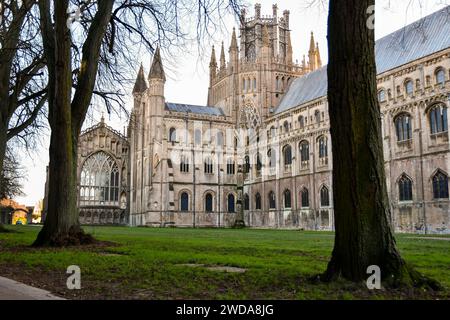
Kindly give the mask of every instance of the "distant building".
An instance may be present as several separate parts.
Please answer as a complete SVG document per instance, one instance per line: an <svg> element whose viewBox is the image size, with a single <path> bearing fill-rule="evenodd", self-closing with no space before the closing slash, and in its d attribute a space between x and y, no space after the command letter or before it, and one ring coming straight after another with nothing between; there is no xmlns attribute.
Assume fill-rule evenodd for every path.
<svg viewBox="0 0 450 320"><path fill-rule="evenodd" d="M31 216L31 212L29 210L26 206L21 205L14 201L9 199L2 199L0 202L0 222L3 224L10 224L14 225L19 224L24 225L28 224L29 216Z"/></svg>
<svg viewBox="0 0 450 320"><path fill-rule="evenodd" d="M80 134L78 161L80 222L88 224L104 224L200 226L232 226L242 208L245 222L249 227L286 228L302 228L312 230L333 230L332 155L327 96L327 68L322 66L319 48L312 33L308 58L294 64L288 10L280 18L275 4L271 16L261 16L261 5L256 5L254 18L242 13L239 39L234 29L226 60L224 44L221 49L219 64L213 47L210 64L210 81L207 106L193 106L166 102L164 92L166 78L159 50L155 53L147 80L141 65L133 92L134 104L127 137L102 122ZM450 6L377 41L376 48L378 94L382 117L385 164L391 206L393 211L392 222L398 232L450 232L448 179L449 171L448 107L450 91ZM237 180L242 174L244 183L241 190Z"/></svg>

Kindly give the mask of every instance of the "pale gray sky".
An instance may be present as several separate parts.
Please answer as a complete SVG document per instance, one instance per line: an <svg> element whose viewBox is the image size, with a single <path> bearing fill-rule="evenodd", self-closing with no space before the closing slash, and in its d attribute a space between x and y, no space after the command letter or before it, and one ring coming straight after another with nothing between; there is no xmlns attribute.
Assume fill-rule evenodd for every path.
<svg viewBox="0 0 450 320"><path fill-rule="evenodd" d="M205 105L206 101L209 78L208 69L211 45L215 43L217 56L219 53L221 41L225 43L226 53L230 42L232 27L237 25L231 17L226 20L228 31L214 35L214 43L204 44L205 54L200 54L198 49L194 46L182 53L178 53L167 67L169 72L165 90L167 101L191 104ZM309 48L310 32L313 31L320 48L323 64L328 60L326 43L327 25L327 15L326 8L308 7L309 0L261 0L248 2L252 4L247 15L253 16L254 12L253 6L257 2L262 4L262 15L272 15L272 4L277 2L280 16L283 10L290 10L291 14L292 43L294 52L294 58L300 61ZM442 0L377 0L376 13L376 38L378 39L406 25L448 5L450 1ZM34 205L44 197L44 190L46 167L48 163L48 136L45 136L41 147L22 163L28 173L27 179L24 183L25 196L16 198L21 203L27 205ZM116 116L106 117L106 122L121 132L127 124L127 118L123 115L120 117ZM84 126L90 126L96 124L101 118L101 111L90 111ZM142 58L147 72L150 66L150 54ZM128 103L128 110L132 103Z"/></svg>

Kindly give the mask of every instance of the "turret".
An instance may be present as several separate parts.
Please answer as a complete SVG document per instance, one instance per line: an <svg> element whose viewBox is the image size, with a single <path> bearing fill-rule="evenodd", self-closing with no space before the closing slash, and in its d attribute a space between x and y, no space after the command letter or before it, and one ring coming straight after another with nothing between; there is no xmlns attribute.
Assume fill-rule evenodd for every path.
<svg viewBox="0 0 450 320"><path fill-rule="evenodd" d="M258 20L261 18L261 5L260 3L256 3L255 6L255 19Z"/></svg>
<svg viewBox="0 0 450 320"><path fill-rule="evenodd" d="M274 23L277 23L278 17L278 8L277 4L275 4L272 6L273 12L273 19Z"/></svg>
<svg viewBox="0 0 450 320"><path fill-rule="evenodd" d="M286 52L286 64L291 65L293 64L293 50L291 40L290 30L285 33L287 34L286 39L287 37Z"/></svg>
<svg viewBox="0 0 450 320"><path fill-rule="evenodd" d="M133 95L136 96L143 94L147 89L148 88L147 85L145 78L144 71L142 63L141 64L136 80L133 90Z"/></svg>
<svg viewBox="0 0 450 320"><path fill-rule="evenodd" d="M212 51L210 63L209 68L210 66L210 83L211 85L213 81L217 74L217 64L215 51L214 44L212 47Z"/></svg>
<svg viewBox="0 0 450 320"><path fill-rule="evenodd" d="M163 66L159 46L155 52L149 74L148 78L149 80L148 99L146 105L145 104L146 109L143 114L142 123L146 132L151 132L151 136L144 137L144 144L148 143L153 138L159 141L162 139L162 118L164 114L165 104L164 89L166 78ZM151 122L147 124L149 120Z"/></svg>
<svg viewBox="0 0 450 320"><path fill-rule="evenodd" d="M317 69L316 62L316 50L314 36L313 32L311 32L310 46L308 54L309 62L309 67L310 71L313 71Z"/></svg>
<svg viewBox="0 0 450 320"><path fill-rule="evenodd" d="M159 47L157 47L153 59L149 74L148 76L149 82L150 95L157 96L164 96L164 86L166 78L161 58L160 51Z"/></svg>
<svg viewBox="0 0 450 320"><path fill-rule="evenodd" d="M220 70L224 70L226 67L225 53L224 48L224 43L222 42L221 50L220 61Z"/></svg>
<svg viewBox="0 0 450 320"><path fill-rule="evenodd" d="M234 71L237 71L238 66L239 62L239 48L238 48L236 32L235 28L233 28L231 43L229 50L230 63Z"/></svg>
<svg viewBox="0 0 450 320"><path fill-rule="evenodd" d="M316 46L316 62L317 68L321 68L322 67L322 63L319 49L319 45L317 41Z"/></svg>
<svg viewBox="0 0 450 320"><path fill-rule="evenodd" d="M290 27L290 12L289 10L285 10L283 13L284 20L285 22L285 26L288 31Z"/></svg>

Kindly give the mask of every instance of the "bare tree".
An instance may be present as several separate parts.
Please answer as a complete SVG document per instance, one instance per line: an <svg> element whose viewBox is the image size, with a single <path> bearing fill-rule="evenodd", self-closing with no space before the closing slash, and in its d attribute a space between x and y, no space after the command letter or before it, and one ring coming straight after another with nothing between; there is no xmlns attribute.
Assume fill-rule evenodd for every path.
<svg viewBox="0 0 450 320"><path fill-rule="evenodd" d="M48 87L49 121L51 130L48 203L48 210L45 223L34 244L36 246L59 246L89 243L94 240L81 230L78 220L76 179L77 151L78 138L93 95L101 97L110 108L121 103L117 89L122 79L121 73L134 59L133 45L140 44L153 51L157 44L168 47L180 44L180 39L186 36L181 30L182 17L197 17L198 36L203 36L202 31L220 18L222 11L231 9L236 14L240 11L235 0L200 0L196 2L188 1L163 0L151 2L140 0L102 0L86 2L63 0L41 0L39 4L42 35L49 78ZM83 6L83 16L80 20L81 29L71 31L68 27L68 14L74 6ZM217 14L216 18L210 17L213 13Z"/></svg>
<svg viewBox="0 0 450 320"><path fill-rule="evenodd" d="M28 145L30 135L37 131L33 130L43 125L35 121L42 115L46 99L46 76L44 71L45 63L43 56L42 44L40 40L39 23L36 1L30 0L21 1L13 0L11 1L2 1L0 8L0 99L1 103L0 114L0 171L2 167L5 155L7 142L16 137L26 145ZM34 128L30 129L34 124Z"/></svg>
<svg viewBox="0 0 450 320"><path fill-rule="evenodd" d="M23 195L22 189L23 187L22 182L25 176L24 168L20 164L16 153L15 155L11 149L7 149L6 155L5 156L3 169L0 173L0 199L11 199L14 197Z"/></svg>
<svg viewBox="0 0 450 320"><path fill-rule="evenodd" d="M369 13L368 8L373 8L375 0L330 0L328 30L329 52L328 79L328 96L333 154L333 185L336 235L332 257L325 275L326 280L330 280L341 277L354 281L361 281L367 279L367 268L372 265L378 266L386 285L429 285L435 288L439 287L437 283L426 278L417 272L402 259L397 247L389 221L390 214L382 146L381 117L377 96L374 29L368 25Z"/></svg>

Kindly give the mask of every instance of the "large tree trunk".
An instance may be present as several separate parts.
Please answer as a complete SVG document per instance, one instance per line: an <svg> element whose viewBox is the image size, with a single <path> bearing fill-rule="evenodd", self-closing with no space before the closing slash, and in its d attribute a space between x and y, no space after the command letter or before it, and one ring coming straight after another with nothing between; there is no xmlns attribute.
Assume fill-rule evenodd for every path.
<svg viewBox="0 0 450 320"><path fill-rule="evenodd" d="M74 176L73 139L71 120L71 92L72 86L71 45L70 32L66 26L67 16L68 0L57 0L55 4L55 42L56 46L55 53L55 94L52 100L53 104L50 109L51 114L50 121L51 130L49 176L48 211L45 224L34 245L61 245L72 244L73 240L81 231L78 220L78 214L76 204L76 176Z"/></svg>
<svg viewBox="0 0 450 320"><path fill-rule="evenodd" d="M7 142L7 127L4 126L2 122L3 122L0 114L0 173L3 169L3 167L6 150ZM0 233L6 232L6 230L2 225L0 222ZM0 181L1 184L3 182L1 181Z"/></svg>
<svg viewBox="0 0 450 320"><path fill-rule="evenodd" d="M368 8L373 5L375 0L330 0L328 30L329 52L328 79L328 96L333 155L333 186L336 234L334 248L325 276L328 281L340 277L359 282L368 278L367 268L373 264L380 267L385 284L397 285L401 283L416 284L424 280L420 275L405 264L398 251L389 220L390 215L382 146L381 118L377 95L374 41L374 29L368 27Z"/></svg>
<svg viewBox="0 0 450 320"><path fill-rule="evenodd" d="M71 35L67 27L68 0L57 0L53 1L55 9L55 28L52 27L50 10L51 6L49 0L40 1L41 20L44 43L49 70L49 121L51 128L48 203L48 211L44 225L35 242L34 246L59 246L85 244L92 243L94 239L84 233L79 224L79 215L76 202L77 198L77 142L86 113L90 103L97 75L101 43L111 16L114 0L99 0L97 13L93 19L83 46L83 55L77 85L72 99L72 80Z"/></svg>

